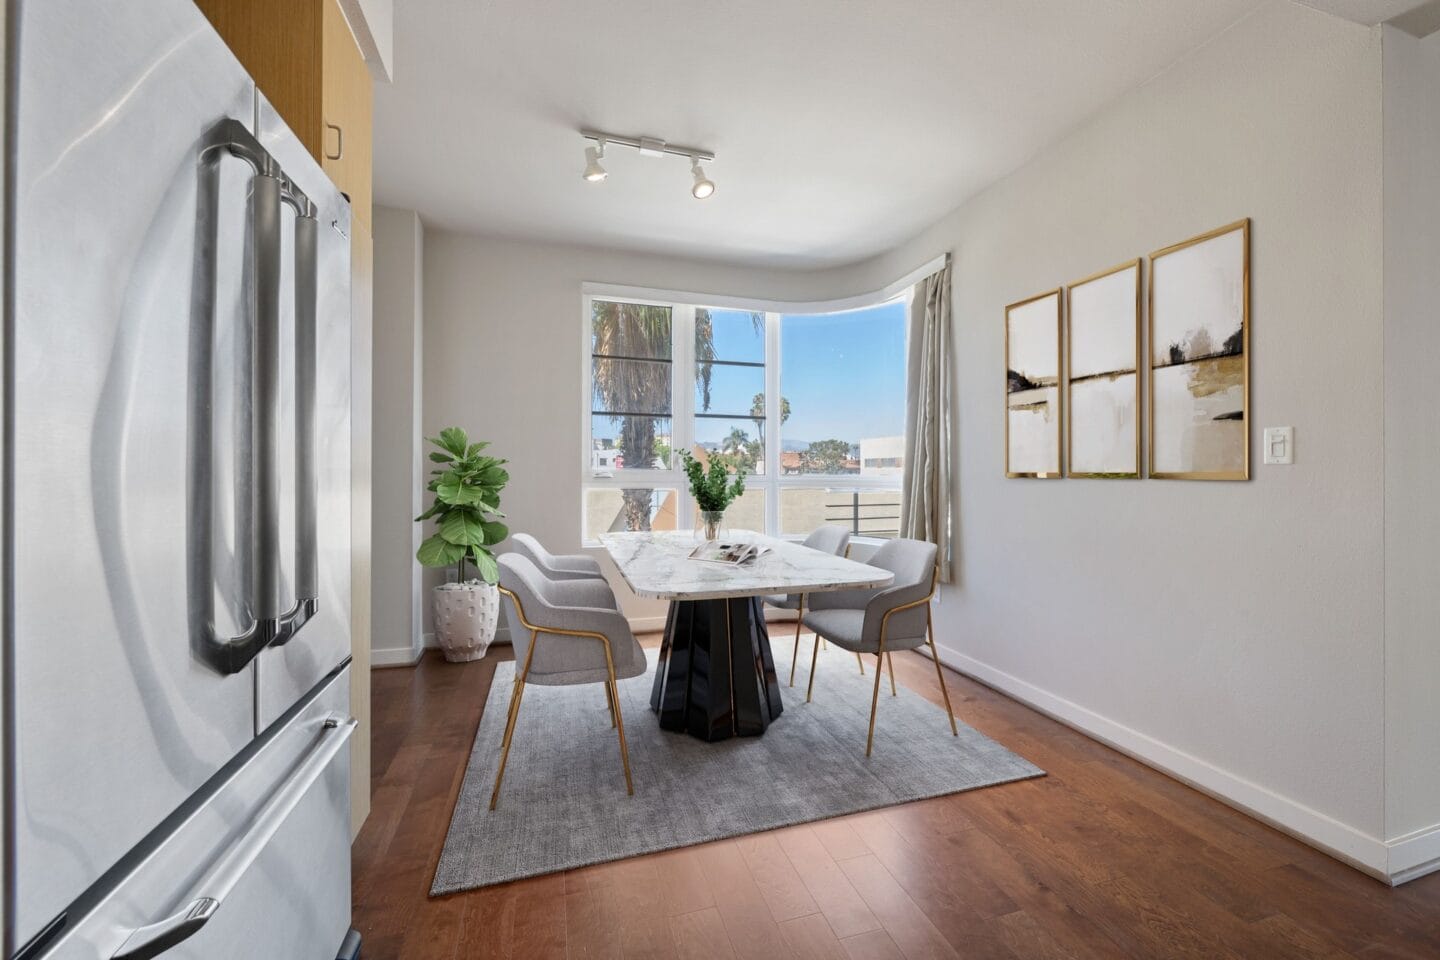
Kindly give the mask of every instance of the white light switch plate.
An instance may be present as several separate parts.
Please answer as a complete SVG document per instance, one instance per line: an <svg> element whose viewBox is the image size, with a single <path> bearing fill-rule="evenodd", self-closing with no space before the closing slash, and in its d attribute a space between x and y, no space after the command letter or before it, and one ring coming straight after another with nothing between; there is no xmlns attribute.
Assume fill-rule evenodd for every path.
<svg viewBox="0 0 1440 960"><path fill-rule="evenodd" d="M1294 464L1294 427L1271 427L1264 430L1264 463L1282 465Z"/></svg>

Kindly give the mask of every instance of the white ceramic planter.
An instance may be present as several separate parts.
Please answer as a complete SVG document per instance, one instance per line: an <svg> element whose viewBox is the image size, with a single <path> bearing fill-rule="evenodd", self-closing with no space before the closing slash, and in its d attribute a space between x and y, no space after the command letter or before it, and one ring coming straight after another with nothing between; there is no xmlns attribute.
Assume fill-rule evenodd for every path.
<svg viewBox="0 0 1440 960"><path fill-rule="evenodd" d="M483 657L495 637L499 616L499 593L497 587L480 580L472 580L464 583L448 583L435 587L433 593L435 631L437 640L447 660L453 662L473 661Z"/></svg>

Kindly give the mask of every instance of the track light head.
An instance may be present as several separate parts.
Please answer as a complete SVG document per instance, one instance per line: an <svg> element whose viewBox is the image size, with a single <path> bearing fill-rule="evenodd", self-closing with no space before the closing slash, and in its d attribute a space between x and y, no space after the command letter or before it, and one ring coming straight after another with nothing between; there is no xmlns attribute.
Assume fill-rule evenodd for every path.
<svg viewBox="0 0 1440 960"><path fill-rule="evenodd" d="M705 199L713 195L715 188L715 183L706 177L698 158L692 157L691 171L694 178L692 189L692 196L697 199Z"/></svg>
<svg viewBox="0 0 1440 960"><path fill-rule="evenodd" d="M599 160L604 157L605 140L598 141L598 147L587 147L585 152L586 162L583 179L589 182L602 182L608 177L608 173L600 163Z"/></svg>

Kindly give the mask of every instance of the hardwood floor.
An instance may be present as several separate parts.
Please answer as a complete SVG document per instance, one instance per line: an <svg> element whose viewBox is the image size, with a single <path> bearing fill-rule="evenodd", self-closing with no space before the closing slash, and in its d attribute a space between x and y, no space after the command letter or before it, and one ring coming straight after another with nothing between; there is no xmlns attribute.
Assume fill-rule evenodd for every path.
<svg viewBox="0 0 1440 960"><path fill-rule="evenodd" d="M892 958L1003 958L1007 960L1158 958L1426 958L1440 958L1440 873L1394 890L984 687L947 671L951 698L961 719L1046 769L1047 777L432 899L427 894L495 664L510 655L508 646L473 664L451 665L430 652L416 669L378 670L373 677L373 811L354 845L354 925L362 932L367 960L453 958L794 958L798 960L888 960ZM930 662L909 652L894 659L900 682L939 703L939 691Z"/></svg>

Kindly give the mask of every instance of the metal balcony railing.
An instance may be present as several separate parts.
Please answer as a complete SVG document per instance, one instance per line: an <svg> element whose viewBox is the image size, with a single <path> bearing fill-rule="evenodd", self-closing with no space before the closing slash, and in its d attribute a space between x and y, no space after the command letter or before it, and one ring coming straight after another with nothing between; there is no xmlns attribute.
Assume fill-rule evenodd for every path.
<svg viewBox="0 0 1440 960"><path fill-rule="evenodd" d="M850 528L852 535L877 538L893 538L899 536L900 502L862 502L860 490L846 495L833 490L829 496L843 498L836 502L828 499L825 505L827 512L826 521L846 525Z"/></svg>

